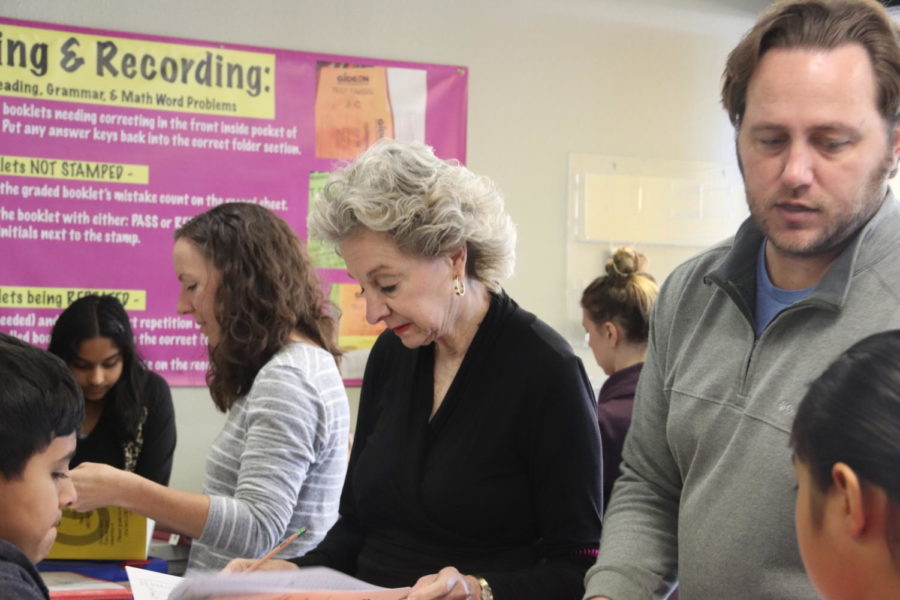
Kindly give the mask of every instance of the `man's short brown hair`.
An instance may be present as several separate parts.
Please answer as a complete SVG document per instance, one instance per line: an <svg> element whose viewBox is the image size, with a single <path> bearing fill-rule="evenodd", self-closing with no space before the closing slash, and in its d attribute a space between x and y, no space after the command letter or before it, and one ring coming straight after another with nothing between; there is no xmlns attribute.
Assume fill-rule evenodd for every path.
<svg viewBox="0 0 900 600"><path fill-rule="evenodd" d="M857 43L865 48L872 63L876 80L878 110L889 124L896 123L900 103L900 31L885 8L874 0L789 0L777 2L768 9L729 55L723 75L722 102L733 125L738 128L745 112L748 84L762 56L771 48L789 48L832 49L844 44Z"/></svg>

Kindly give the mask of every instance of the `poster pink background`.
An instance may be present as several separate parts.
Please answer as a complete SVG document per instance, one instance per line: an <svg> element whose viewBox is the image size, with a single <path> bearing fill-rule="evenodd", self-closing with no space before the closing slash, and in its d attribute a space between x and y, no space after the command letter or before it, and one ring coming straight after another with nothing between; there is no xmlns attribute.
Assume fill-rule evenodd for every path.
<svg viewBox="0 0 900 600"><path fill-rule="evenodd" d="M136 134L154 132L145 128L96 125L19 116L24 106L59 108L102 114L141 114L151 119L163 118L171 125L153 133L173 134L172 119L254 125L269 123L275 127L296 128L297 137L286 141L299 147L300 155L189 148L147 144L51 139L7 131L0 132L0 159L11 156L148 165L150 170L149 186L0 175L0 305L4 289L10 286L147 290L146 311L130 311L139 349L150 366L174 385L204 385L206 349L201 342L185 347L162 342L164 336L197 334L195 326L186 327L175 312L178 285L171 264L172 235L176 225L210 206L151 204L115 200L115 193L126 190L204 198L267 198L287 208L275 211L305 239L310 171L332 171L340 161L315 157L315 104L317 63L324 62L419 69L426 71L427 93L424 141L440 156L465 162L467 73L464 68L202 42L0 19L0 33L7 25L193 46L263 52L275 55L275 119L269 120L72 102L0 95L1 119L29 124L106 128ZM0 307L0 329L45 347L52 320L61 310L57 308ZM15 229L61 227L19 219L20 214L44 210L65 215L74 222L67 227L82 232L82 242L18 239ZM41 186L45 184L76 190L87 188L104 199L50 198L23 197L22 186ZM84 241L87 229L102 234L112 231L137 234L141 241L135 245ZM320 273L323 282L349 282L342 270L323 269ZM104 216L127 217L127 226L103 226ZM225 139L236 135L187 132L182 134ZM9 69L0 65L0 80L10 75Z"/></svg>

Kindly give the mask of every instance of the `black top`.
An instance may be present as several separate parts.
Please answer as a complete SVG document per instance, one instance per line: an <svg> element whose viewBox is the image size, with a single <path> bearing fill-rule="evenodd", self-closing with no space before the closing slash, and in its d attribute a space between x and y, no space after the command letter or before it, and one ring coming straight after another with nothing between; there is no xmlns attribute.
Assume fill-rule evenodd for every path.
<svg viewBox="0 0 900 600"><path fill-rule="evenodd" d="M163 485L168 485L171 471L176 440L176 424L171 394L167 383L157 374L147 371L145 379L143 393L148 413L143 429L143 443L134 472L139 475ZM89 435L78 440L76 452L71 462L73 468L83 462L93 462L107 464L120 469L125 467L124 443L123 434L111 412L105 409Z"/></svg>
<svg viewBox="0 0 900 600"><path fill-rule="evenodd" d="M614 482L621 474L622 450L625 438L631 422L636 386L644 363L642 362L614 372L602 385L599 394L597 411L603 449L604 479L604 507L608 507Z"/></svg>
<svg viewBox="0 0 900 600"><path fill-rule="evenodd" d="M383 333L373 348L365 370L355 439L341 502L341 517L315 551L293 561L299 565L327 565L376 584L391 587L413 585L419 577L448 566L487 578L497 599L581 599L584 573L595 557L601 529L601 449L591 389L580 361L557 333L504 295L492 296L491 304L438 411L429 423L433 400L434 345L408 350L390 330Z"/></svg>
<svg viewBox="0 0 900 600"><path fill-rule="evenodd" d="M0 539L0 592L0 596L5 600L49 600L49 593L36 568L27 558L19 548L4 539Z"/></svg>

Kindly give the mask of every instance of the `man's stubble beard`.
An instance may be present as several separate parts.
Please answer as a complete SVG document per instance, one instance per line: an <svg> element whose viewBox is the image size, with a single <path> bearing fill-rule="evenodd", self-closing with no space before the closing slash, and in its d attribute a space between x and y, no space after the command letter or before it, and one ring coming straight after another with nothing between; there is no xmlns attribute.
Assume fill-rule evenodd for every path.
<svg viewBox="0 0 900 600"><path fill-rule="evenodd" d="M753 221L766 237L768 241L781 253L799 258L810 258L834 253L850 238L865 225L878 210L886 197L888 175L896 167L892 149L889 149L881 163L875 167L868 177L855 205L861 209L833 223L816 238L802 244L784 244L777 237L772 235L772 231L761 212L774 205L776 201L770 200L763 204L760 210L755 210L748 191L746 191L746 199ZM738 153L739 166L743 177L744 173L742 162Z"/></svg>

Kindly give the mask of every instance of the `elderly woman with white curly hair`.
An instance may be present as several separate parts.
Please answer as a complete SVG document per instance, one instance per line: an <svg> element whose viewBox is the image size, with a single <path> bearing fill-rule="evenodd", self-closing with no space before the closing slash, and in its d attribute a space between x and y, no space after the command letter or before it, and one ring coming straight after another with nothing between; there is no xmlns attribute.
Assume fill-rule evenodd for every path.
<svg viewBox="0 0 900 600"><path fill-rule="evenodd" d="M311 235L337 246L351 276L359 282L369 323L384 322L388 328L374 345L364 374L355 440L342 496L339 520L315 550L291 562L271 561L267 569L323 564L384 587L414 585L409 600L581 599L584 574L596 554L601 525L601 453L591 389L581 363L561 336L509 298L497 282L512 273L516 232L493 183L461 166L438 159L427 146L382 140L330 179L308 220ZM243 570L248 562L237 561L229 570Z"/></svg>

